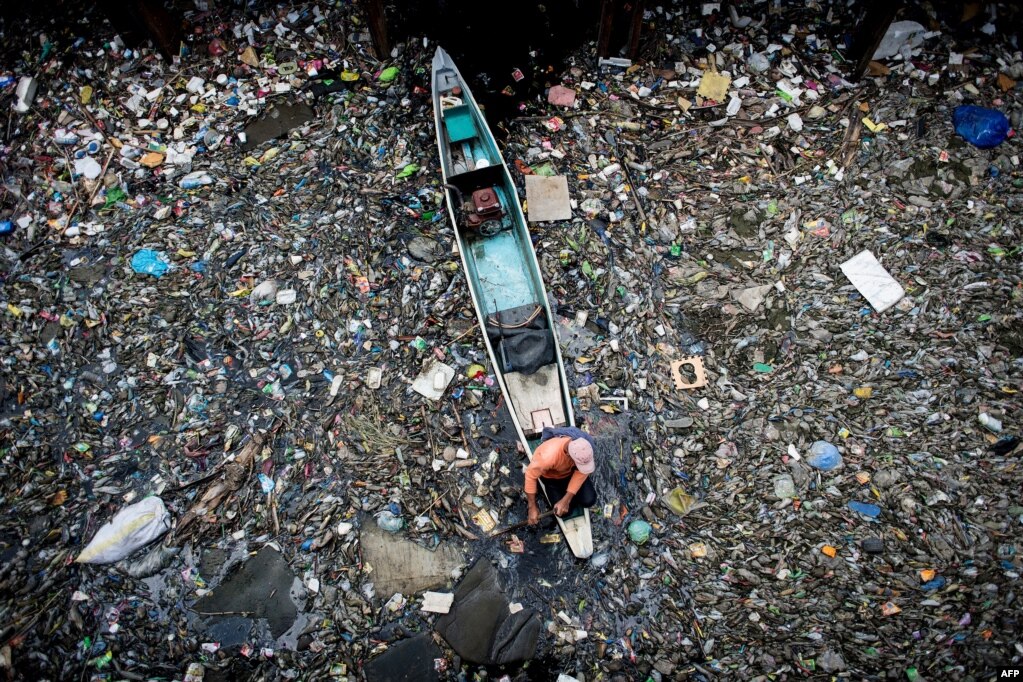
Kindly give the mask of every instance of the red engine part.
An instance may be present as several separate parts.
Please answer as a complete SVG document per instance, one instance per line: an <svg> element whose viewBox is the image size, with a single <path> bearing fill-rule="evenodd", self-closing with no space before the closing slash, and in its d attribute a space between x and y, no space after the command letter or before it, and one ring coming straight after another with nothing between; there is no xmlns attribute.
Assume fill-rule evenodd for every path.
<svg viewBox="0 0 1023 682"><path fill-rule="evenodd" d="M477 190L472 193L472 201L476 214L484 218L496 217L502 214L501 205L498 199L496 191L492 188L486 188Z"/></svg>

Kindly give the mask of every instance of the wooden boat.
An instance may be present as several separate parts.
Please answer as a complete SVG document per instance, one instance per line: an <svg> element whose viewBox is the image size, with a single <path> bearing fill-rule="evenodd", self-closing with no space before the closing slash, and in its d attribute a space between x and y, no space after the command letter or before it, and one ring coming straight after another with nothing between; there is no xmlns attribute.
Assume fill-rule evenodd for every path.
<svg viewBox="0 0 1023 682"><path fill-rule="evenodd" d="M433 59L433 94L436 130L447 197L447 204L463 266L486 347L519 438L531 458L544 426L575 426L570 395L550 307L539 266L511 176L491 132L467 86L448 54L439 47ZM581 514L557 520L575 557L589 558L593 550L589 510L585 508Z"/></svg>

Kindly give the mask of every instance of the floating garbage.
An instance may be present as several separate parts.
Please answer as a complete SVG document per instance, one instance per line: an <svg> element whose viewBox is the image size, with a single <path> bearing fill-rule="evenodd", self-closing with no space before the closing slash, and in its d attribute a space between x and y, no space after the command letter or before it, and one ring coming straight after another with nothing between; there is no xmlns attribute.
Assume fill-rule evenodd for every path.
<svg viewBox="0 0 1023 682"><path fill-rule="evenodd" d="M149 249L141 249L132 256L131 262L131 266L135 273L149 275L158 278L162 277L168 271L170 266L162 253Z"/></svg>
<svg viewBox="0 0 1023 682"><path fill-rule="evenodd" d="M100 564L117 562L157 539L169 530L171 523L170 517L162 500L154 496L123 508L107 523L100 528L90 542L74 560L78 563Z"/></svg>
<svg viewBox="0 0 1023 682"><path fill-rule="evenodd" d="M478 9L456 0L442 14L426 3L389 3L387 48L373 45L368 3L294 3L270 9L201 0L168 12L177 36L119 36L97 2L40 21L38 12L4 13L0 89L12 108L3 147L0 423L4 513L0 603L9 624L0 661L16 678L387 679L422 670L445 682L493 674L436 634L447 600L460 621L480 612L537 633L534 662L506 666L499 675L639 680L910 676L932 679L979 676L1017 655L1022 469L1019 465L1023 284L1018 266L1023 173L1014 136L982 149L954 130L956 106L979 106L996 126L1020 127L1023 72L1011 2L964 17L932 2L886 56L855 75L863 3L760 3L644 4L639 52L599 58L581 28L598 28L581 3L518 3L490 36L465 40ZM470 299L452 222L477 186L441 187L432 94L432 57L437 43L455 53L499 141L515 190L500 207L522 202L552 311L575 420L594 440L593 556L576 563L554 518L491 539L488 530L526 522L521 445ZM160 497L175 526L115 564L67 566L120 510L152 497ZM505 272L495 306L510 325L530 318L515 271ZM494 567L507 595L462 582L474 561ZM482 167L469 139L456 160L481 187L500 169ZM538 426L560 418L537 404L527 411ZM19 108L18 83L26 78L36 87ZM631 26L630 10L620 3L614 27Z"/></svg>
<svg viewBox="0 0 1023 682"><path fill-rule="evenodd" d="M826 471L831 471L842 465L842 457L837 448L832 444L826 441L815 441L810 448L810 452L806 459L807 463L814 468Z"/></svg>
<svg viewBox="0 0 1023 682"><path fill-rule="evenodd" d="M638 519L631 522L628 527L628 533L631 540L637 544L644 544L650 537L652 530L652 526L642 519Z"/></svg>

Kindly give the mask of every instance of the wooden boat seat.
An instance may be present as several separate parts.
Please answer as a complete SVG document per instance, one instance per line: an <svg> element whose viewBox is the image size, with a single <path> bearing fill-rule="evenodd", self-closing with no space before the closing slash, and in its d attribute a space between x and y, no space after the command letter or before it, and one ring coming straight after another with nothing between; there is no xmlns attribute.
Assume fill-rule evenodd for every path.
<svg viewBox="0 0 1023 682"><path fill-rule="evenodd" d="M542 367L532 374L526 375L519 372L511 372L504 375L509 395L514 396L511 402L523 431L527 438L540 435L545 426L563 426L567 423L562 401L557 364L553 363Z"/></svg>
<svg viewBox="0 0 1023 682"><path fill-rule="evenodd" d="M444 123L449 139L452 144L471 139L477 137L478 133L472 116L472 112L469 105L463 104L444 110L442 113Z"/></svg>
<svg viewBox="0 0 1023 682"><path fill-rule="evenodd" d="M465 197L469 197L476 190L503 185L504 177L504 168L498 164L479 168L448 177L448 182L456 187Z"/></svg>
<svg viewBox="0 0 1023 682"><path fill-rule="evenodd" d="M450 68L443 68L435 71L435 77L437 81L437 89L441 92L450 92L453 88L461 86L460 79L456 71Z"/></svg>

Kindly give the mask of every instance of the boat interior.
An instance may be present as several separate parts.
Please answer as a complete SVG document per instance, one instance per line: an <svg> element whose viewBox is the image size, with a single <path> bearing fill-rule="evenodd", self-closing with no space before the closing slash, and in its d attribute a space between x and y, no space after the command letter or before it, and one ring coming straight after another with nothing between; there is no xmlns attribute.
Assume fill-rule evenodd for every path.
<svg viewBox="0 0 1023 682"><path fill-rule="evenodd" d="M456 202L454 213L464 248L470 251L466 263L480 310L486 321L486 332L505 381L517 419L527 438L537 438L545 426L562 426L568 423L558 366L556 343L544 299L542 281L531 266L534 258L513 185L494 142L473 103L467 102L457 72L451 69L439 69L436 73L441 124L442 160L446 170L448 198Z"/></svg>

